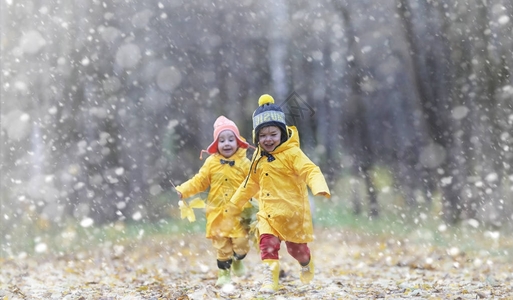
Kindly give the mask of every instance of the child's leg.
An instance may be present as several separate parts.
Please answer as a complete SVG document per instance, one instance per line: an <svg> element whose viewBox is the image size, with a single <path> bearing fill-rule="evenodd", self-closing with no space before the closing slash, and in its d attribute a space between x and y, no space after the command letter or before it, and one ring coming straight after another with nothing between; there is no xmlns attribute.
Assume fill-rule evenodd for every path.
<svg viewBox="0 0 513 300"><path fill-rule="evenodd" d="M249 238L247 237L243 237L239 238L232 238L231 241L232 241L233 253L234 258L238 260L241 260L246 256L250 249Z"/></svg>
<svg viewBox="0 0 513 300"><path fill-rule="evenodd" d="M231 239L226 237L213 237L211 238L213 247L216 248L218 265L220 269L228 269L230 268L233 252Z"/></svg>
<svg viewBox="0 0 513 300"><path fill-rule="evenodd" d="M262 286L259 291L262 293L273 293L279 290L279 274L280 270L279 263L279 255L280 245L281 241L277 237L270 234L262 234L260 237L260 241L259 245L261 252L261 258L264 264L264 280Z"/></svg>
<svg viewBox="0 0 513 300"><path fill-rule="evenodd" d="M277 260L279 259L279 255L278 253L280 249L280 244L281 242L278 237L275 236L270 234L261 234L260 239L259 245L261 252L261 258L262 260L269 259Z"/></svg>
<svg viewBox="0 0 513 300"><path fill-rule="evenodd" d="M211 237L213 247L217 250L217 265L219 269L218 274L218 279L216 283L217 286L221 286L227 284L231 282L230 269L232 262L232 252L233 254L232 246L230 238L220 237Z"/></svg>
<svg viewBox="0 0 513 300"><path fill-rule="evenodd" d="M300 280L304 283L309 283L313 279L314 275L314 265L312 257L309 249L306 243L298 243L286 242L287 249L289 254L295 258L299 263L301 267Z"/></svg>
<svg viewBox="0 0 513 300"><path fill-rule="evenodd" d="M249 237L242 237L240 238L232 238L231 240L233 248L233 259L232 270L235 276L241 276L245 274L246 270L241 260L244 259L249 251L250 247L249 242Z"/></svg>
<svg viewBox="0 0 513 300"><path fill-rule="evenodd" d="M300 264L304 266L308 265L308 264L310 260L310 250L307 244L305 243L301 243L285 242L286 244L288 253L297 260Z"/></svg>

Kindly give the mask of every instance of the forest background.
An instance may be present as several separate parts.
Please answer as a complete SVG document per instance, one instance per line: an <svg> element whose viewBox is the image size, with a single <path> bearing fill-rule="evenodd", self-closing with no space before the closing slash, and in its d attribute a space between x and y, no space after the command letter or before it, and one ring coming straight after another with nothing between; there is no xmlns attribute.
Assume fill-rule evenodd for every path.
<svg viewBox="0 0 513 300"><path fill-rule="evenodd" d="M198 154L212 141L212 123L221 114L237 122L243 136L252 140L251 115L261 94L270 93L286 112L289 123L299 128L302 149L321 167L334 193L329 201L312 198L317 222L328 227L345 222L389 220L381 230L388 231L434 223L435 230L463 223L492 232L512 226L512 163L513 89L510 71L513 67L513 3L505 0L455 2L446 0L321 1L199 1L159 0L65 1L45 0L23 1L1 1L1 33L0 254L7 257L27 252L42 252L88 242L75 232L92 228L119 228L136 223L146 228L184 226L170 180L178 184L190 178L203 163ZM67 243L49 241L56 234Z"/></svg>

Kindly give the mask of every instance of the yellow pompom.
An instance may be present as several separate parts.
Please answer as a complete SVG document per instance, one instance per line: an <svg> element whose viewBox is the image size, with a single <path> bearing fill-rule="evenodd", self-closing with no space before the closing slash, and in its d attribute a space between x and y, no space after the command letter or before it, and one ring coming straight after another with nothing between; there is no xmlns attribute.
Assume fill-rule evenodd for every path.
<svg viewBox="0 0 513 300"><path fill-rule="evenodd" d="M261 95L258 101L259 106L261 106L265 104L273 104L274 102L274 101L273 97L267 94Z"/></svg>

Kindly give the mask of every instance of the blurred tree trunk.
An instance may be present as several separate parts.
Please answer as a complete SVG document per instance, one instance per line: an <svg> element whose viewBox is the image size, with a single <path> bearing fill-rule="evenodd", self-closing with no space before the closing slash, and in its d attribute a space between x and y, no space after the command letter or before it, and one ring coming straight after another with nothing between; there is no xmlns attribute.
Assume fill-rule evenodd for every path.
<svg viewBox="0 0 513 300"><path fill-rule="evenodd" d="M448 41L452 51L452 68L454 76L453 83L450 89L450 101L447 105L451 112L447 116L451 126L447 129L448 141L447 149L449 154L444 176L448 182L443 187L446 211L444 216L448 222L455 223L463 217L462 212L465 204L462 200L467 182L475 176L481 177L483 169L491 170L486 166L489 160L481 156L482 151L487 151L487 146L483 147L489 137L485 132L489 130L488 114L484 111L489 109L480 106L478 98L482 97L482 91L476 91L473 87L475 78L474 69L475 63L485 63L486 58L479 62L479 57L486 53L480 53L475 57L476 51L481 52L485 46L476 45L484 42L481 37L484 29L478 25L480 21L475 18L476 9L471 3L460 3L455 6L447 6L446 15L451 17L445 20L447 31ZM458 116L456 112L469 110L469 116ZM476 133L484 139L484 143L474 139ZM477 27L468 28L465 21L474 23ZM469 161L468 157L473 157L473 161Z"/></svg>
<svg viewBox="0 0 513 300"><path fill-rule="evenodd" d="M494 109L496 115L493 121L496 130L497 148L499 159L493 160L498 166L500 182L498 183L501 198L499 201L499 206L501 221L507 223L513 213L513 203L510 201L502 201L505 199L511 199L513 193L511 172L513 164L513 137L512 139L513 125L512 118L513 112L513 108L511 104L511 100L513 96L513 77L511 73L513 69L513 57L510 50L513 49L513 39L507 38L513 30L513 24L511 17L513 14L513 3L509 1L500 0L502 1L495 1L493 6L488 6L490 32L487 31L488 45L488 49L491 71L495 78L495 96L496 105Z"/></svg>
<svg viewBox="0 0 513 300"><path fill-rule="evenodd" d="M376 188L370 174L370 170L374 165L374 158L371 138L369 130L370 122L368 108L368 102L361 88L363 84L363 71L360 66L361 60L361 48L357 42L360 35L350 13L351 7L347 1L339 4L336 8L340 14L343 22L348 44L348 55L349 73L348 78L352 97L351 97L353 117L346 121L350 124L348 128L349 137L346 145L350 146L352 150L353 161L351 170L353 178L362 178L365 184L364 188L368 202L369 214L371 218L379 216L380 209L377 200ZM354 210L357 214L360 210L361 202L365 200L357 197L352 197Z"/></svg>
<svg viewBox="0 0 513 300"><path fill-rule="evenodd" d="M279 0L275 1L270 1L270 7L271 21L269 25L269 37L268 60L270 73L272 92L267 92L272 94L275 99L277 104L284 102L290 92L290 88L289 88L286 68L288 64L288 49L289 41L286 34L283 32L287 30L286 26L289 18L287 2L283 0Z"/></svg>
<svg viewBox="0 0 513 300"><path fill-rule="evenodd" d="M459 78L465 71L461 69L460 58L451 56L451 49L460 49L456 45L452 45L446 37L450 38L451 29L450 22L445 16L451 16L450 12L443 11L443 6L434 3L430 4L422 1L415 1L413 6L410 2L401 0L399 7L409 45L414 56L413 63L415 70L416 85L423 107L423 114L426 118L427 124L433 143L443 146L448 154L446 160L439 166L430 166L441 168L446 172L440 176L447 179L442 180L442 194L444 210L444 219L452 224L458 221L460 213L460 199L464 178L459 170L463 171L464 165L460 159L462 152L462 145L458 136L461 125L456 124L452 118L449 109L458 105L453 103L459 98L458 85L454 85L454 80L452 74L456 74L455 78ZM427 26L422 26L424 16L429 17L426 21ZM428 41L425 47L416 45L423 45L423 41ZM412 20L420 19L419 23L413 23ZM418 27L420 31L413 31ZM411 9L414 5L417 9Z"/></svg>
<svg viewBox="0 0 513 300"><path fill-rule="evenodd" d="M424 13L421 7L417 6L417 8L420 12L410 10L407 6L407 1L398 1L397 8L401 17L402 27L405 34L405 41L408 47L410 55L405 55L405 59L404 64L407 70L408 77L412 78L411 84L415 89L409 94L410 102L421 103L416 101L422 94L423 85L421 83L426 74L424 66L420 63L424 57L423 48L417 47L418 42L414 40L419 32L414 32L416 27L424 29L426 25L422 17ZM402 151L398 151L398 157L397 161L399 170L398 173L403 175L399 181L399 187L409 206L416 206L414 187L422 187L421 177L414 173L419 170L418 164L420 152L423 145L427 144L422 135L423 130L422 123L414 120L417 128L414 129L414 143L405 148L401 147ZM418 117L423 106L419 105L410 110L406 110L407 114ZM412 15L417 14L421 16L417 19L414 25L412 21ZM397 81L403 83L407 78L402 78Z"/></svg>
<svg viewBox="0 0 513 300"><path fill-rule="evenodd" d="M489 25L491 21L489 17L488 6L481 3L477 3L469 7L469 18L467 22L473 22L472 44L469 48L470 65L468 94L470 99L469 103L471 115L468 127L470 131L468 135L470 139L469 143L474 152L466 157L475 157L472 167L472 173L468 175L479 180L473 184L481 185L477 200L474 195L465 208L470 217L474 217L481 211L485 212L487 221L494 223L498 222L502 204L501 203L500 187L502 180L504 166L501 159L493 159L505 156L501 150L500 141L501 131L497 122L500 112L494 108L498 106L496 92L501 81L498 75L500 71L490 59L489 49L491 44L487 32L491 31ZM476 135L483 138L476 139Z"/></svg>
<svg viewBox="0 0 513 300"><path fill-rule="evenodd" d="M346 128L344 125L344 120L347 113L345 107L349 101L351 94L350 86L348 79L350 71L345 59L348 55L348 46L345 40L343 19L335 13L332 17L332 28L327 28L329 44L327 49L324 54L326 63L327 91L327 96L325 99L327 107L327 119L329 123L326 133L326 141L325 145L326 155L326 165L324 169L328 171L328 175L334 182L340 175L340 171L346 167L344 158L348 156L348 152L343 145L345 136Z"/></svg>

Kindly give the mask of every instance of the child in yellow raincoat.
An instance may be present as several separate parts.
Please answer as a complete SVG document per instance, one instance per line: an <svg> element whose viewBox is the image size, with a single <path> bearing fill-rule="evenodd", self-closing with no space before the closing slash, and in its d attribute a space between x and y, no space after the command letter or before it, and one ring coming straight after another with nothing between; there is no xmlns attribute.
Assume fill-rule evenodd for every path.
<svg viewBox="0 0 513 300"><path fill-rule="evenodd" d="M225 215L237 215L251 196L258 192L259 211L257 215L258 225L260 254L265 268L263 284L259 291L263 293L273 293L279 289L279 257L278 253L282 240L286 244L288 253L300 263L300 281L307 284L314 278L314 263L307 243L313 241L313 227L307 188L309 187L314 195L322 195L329 198L330 192L321 170L300 150L298 131L294 126L286 126L284 113L271 96L266 94L259 97L259 106L253 114L253 134L254 142L258 147L253 156L248 176L235 193L225 208Z"/></svg>
<svg viewBox="0 0 513 300"><path fill-rule="evenodd" d="M206 237L210 239L217 252L218 279L215 285L222 286L231 282L230 269L237 276L244 275L245 269L242 260L247 254L250 248L249 244L248 229L239 222L235 222L233 227L224 229L221 225L224 217L222 208L229 200L247 174L249 169L250 162L246 155L246 150L249 145L240 135L236 123L221 115L214 123L213 141L206 151L201 151L211 154L194 177L175 188L181 200L204 191L210 187L206 202Z"/></svg>

